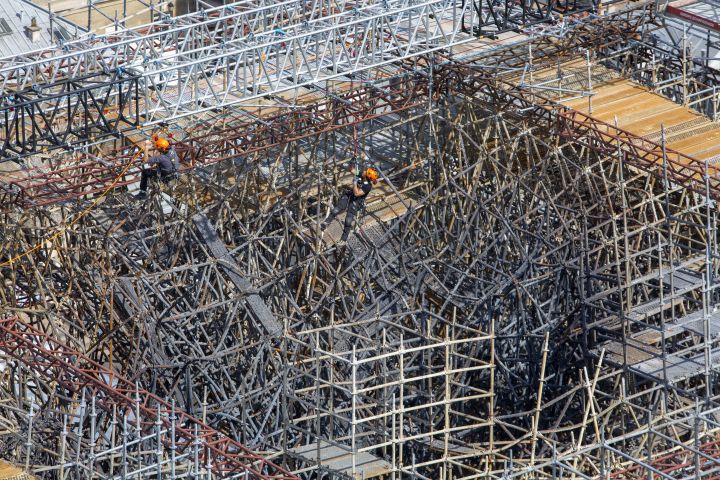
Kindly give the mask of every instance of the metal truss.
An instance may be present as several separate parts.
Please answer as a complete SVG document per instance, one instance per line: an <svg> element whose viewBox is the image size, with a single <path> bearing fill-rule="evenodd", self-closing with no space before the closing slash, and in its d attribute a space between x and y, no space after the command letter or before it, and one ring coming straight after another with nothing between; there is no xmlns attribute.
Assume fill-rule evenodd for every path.
<svg viewBox="0 0 720 480"><path fill-rule="evenodd" d="M293 0L259 5L246 1L192 15L166 19L146 26L66 43L61 47L34 52L0 62L0 89L11 93L0 109L6 117L5 127L9 134L19 126L32 125L34 114L49 103L76 104L69 80L103 73L118 78L136 78L137 84L129 101L138 102L144 126L240 103L244 101L347 75L447 48L464 40L458 35L464 7L453 1L429 0L418 2L403 0L387 0L378 5L362 2L309 2ZM113 82L102 82L86 89L84 94L96 98L114 96ZM36 151L33 140L38 132L17 132L20 153ZM62 128L50 123L48 136L68 140ZM82 116L93 118L93 105L80 104ZM24 100L20 109L16 102L31 88L35 93L32 100ZM0 153L6 155L18 151L5 147ZM60 122L71 123L66 115Z"/></svg>
<svg viewBox="0 0 720 480"><path fill-rule="evenodd" d="M344 128L349 125L364 123L394 113L400 113L426 105L428 95L456 91L472 96L481 90L490 96L501 94L504 90L494 88L492 79L498 70L505 72L523 68L523 59L528 50L544 56L567 54L580 46L596 44L601 40L609 45L625 41L629 32L635 31L644 17L636 9L610 17L579 23L575 29L559 38L548 36L518 45L492 52L492 64L485 63L488 56L480 56L472 69L454 67L452 63L442 60L434 69L432 84L426 71L412 71L401 68L390 78L365 83L346 92L337 91L330 95L323 91L313 90L307 105L287 109L271 116L260 117L249 115L222 116L213 122L202 122L196 127L186 127L186 133L178 144L177 149L185 171L190 171L194 168L257 154L281 146L289 141L297 141ZM2 182L3 201L16 203L25 207L45 205L96 194L111 186L120 187L137 182L141 159L134 160L138 167L126 168L133 158L133 151L125 147L105 150L102 155L74 154L46 160L43 165L25 171L20 179ZM542 106L536 106L539 113L547 112Z"/></svg>
<svg viewBox="0 0 720 480"><path fill-rule="evenodd" d="M0 135L0 156L18 156L72 145L108 135L117 135L120 131L140 126L139 109L139 77L127 74L119 74L116 70L114 74L97 73L60 80L53 84L33 85L29 88L13 91L0 97L0 111L3 117Z"/></svg>

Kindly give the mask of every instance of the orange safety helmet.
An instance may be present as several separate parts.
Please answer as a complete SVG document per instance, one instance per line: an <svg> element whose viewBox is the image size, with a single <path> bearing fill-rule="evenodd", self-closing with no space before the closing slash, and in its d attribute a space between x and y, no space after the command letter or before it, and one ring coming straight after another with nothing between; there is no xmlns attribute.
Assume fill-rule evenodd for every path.
<svg viewBox="0 0 720 480"><path fill-rule="evenodd" d="M162 138L158 138L155 142L155 146L159 151L164 152L168 151L170 147L170 143L166 139Z"/></svg>
<svg viewBox="0 0 720 480"><path fill-rule="evenodd" d="M364 174L365 178L366 178L374 183L376 183L379 178L379 174L378 170L372 167L368 167L370 168L367 168Z"/></svg>

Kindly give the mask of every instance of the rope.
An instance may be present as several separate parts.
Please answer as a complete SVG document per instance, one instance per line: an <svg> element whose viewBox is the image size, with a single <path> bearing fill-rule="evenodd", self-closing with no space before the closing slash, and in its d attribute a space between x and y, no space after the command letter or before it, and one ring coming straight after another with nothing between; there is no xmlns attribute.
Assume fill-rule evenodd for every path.
<svg viewBox="0 0 720 480"><path fill-rule="evenodd" d="M79 222L83 218L89 214L99 203L116 185L134 163L142 151L136 144L138 150L119 174L102 194L95 199L92 203L73 219L52 235L42 240L31 248L0 264L0 268L11 264L25 257L38 250L48 243L56 239L71 227Z"/></svg>

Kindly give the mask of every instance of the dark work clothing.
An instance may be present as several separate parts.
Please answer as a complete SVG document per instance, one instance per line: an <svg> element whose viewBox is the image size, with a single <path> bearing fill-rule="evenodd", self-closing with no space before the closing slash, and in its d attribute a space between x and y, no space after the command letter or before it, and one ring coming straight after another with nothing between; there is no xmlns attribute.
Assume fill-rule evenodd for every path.
<svg viewBox="0 0 720 480"><path fill-rule="evenodd" d="M357 176L355 180L357 184L360 188L365 194L364 196L360 197L356 197L352 192L352 188L350 191L354 200L360 200L364 201L365 199L372 189L372 182L363 178L364 177Z"/></svg>
<svg viewBox="0 0 720 480"><path fill-rule="evenodd" d="M355 197L352 187L341 195L340 200L330 213L323 223L324 227L328 225L343 211L347 210L341 240L346 241L352 228L353 222L358 212L363 208L365 199L372 188L372 183L360 177L355 178L358 185L366 195L359 197Z"/></svg>
<svg viewBox="0 0 720 480"><path fill-rule="evenodd" d="M173 150L153 157L147 162L152 166L157 165L160 172L164 175L170 175L176 173L178 169L174 158L175 154Z"/></svg>
<svg viewBox="0 0 720 480"><path fill-rule="evenodd" d="M328 217L323 223L324 227L328 225L343 211L347 210L341 240L346 241L352 228L354 219L357 214L363 207L364 201L353 196L351 191L347 191L341 196L337 205L333 208Z"/></svg>
<svg viewBox="0 0 720 480"><path fill-rule="evenodd" d="M178 167L176 163L174 150L151 158L148 162L151 166L157 165L157 168L144 168L141 173L140 190L142 192L146 192L149 179L154 178L159 176L162 181L167 182L173 178L178 171Z"/></svg>
<svg viewBox="0 0 720 480"><path fill-rule="evenodd" d="M158 169L150 168L146 168L141 171L140 190L142 192L146 192L149 179L154 178L160 175L160 171Z"/></svg>

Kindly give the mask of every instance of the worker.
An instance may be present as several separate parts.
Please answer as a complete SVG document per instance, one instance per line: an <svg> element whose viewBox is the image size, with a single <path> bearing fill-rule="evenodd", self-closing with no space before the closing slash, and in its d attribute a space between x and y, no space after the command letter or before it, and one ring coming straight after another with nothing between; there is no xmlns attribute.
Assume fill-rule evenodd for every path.
<svg viewBox="0 0 720 480"><path fill-rule="evenodd" d="M154 156L148 160L149 168L144 168L141 173L140 190L139 196L145 196L149 179L154 178L159 176L163 182L168 182L177 176L179 165L177 157L168 140L164 138L157 138L155 141L155 147L159 154Z"/></svg>
<svg viewBox="0 0 720 480"><path fill-rule="evenodd" d="M347 240L355 217L364 205L365 199L371 190L373 185L377 183L379 177L379 173L377 169L370 167L365 170L362 175L355 175L353 181L353 186L344 192L339 201L321 225L321 230L325 230L330 223L343 211L347 212L345 218L343 232L339 243L344 244Z"/></svg>

